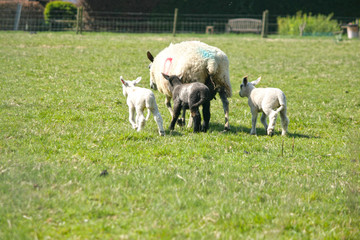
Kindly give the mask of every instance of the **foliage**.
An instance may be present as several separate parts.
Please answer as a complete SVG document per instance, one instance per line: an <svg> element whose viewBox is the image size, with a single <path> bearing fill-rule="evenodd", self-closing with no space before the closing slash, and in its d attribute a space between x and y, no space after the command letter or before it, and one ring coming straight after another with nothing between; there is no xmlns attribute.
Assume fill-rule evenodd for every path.
<svg viewBox="0 0 360 240"><path fill-rule="evenodd" d="M281 35L300 35L300 26L305 26L303 32L309 34L309 33L314 35L318 34L331 33L337 31L339 31L340 27L336 20L331 20L333 14L326 16L322 15L312 16L311 12L309 15L300 11L294 16L278 17L277 21L278 25L278 33Z"/></svg>
<svg viewBox="0 0 360 240"><path fill-rule="evenodd" d="M271 36L267 39L246 35L179 35L175 38L165 34L115 34L87 33L83 35L68 33L47 33L1 32L0 37L0 110L0 239L360 239L360 173L359 161L360 89L359 51L360 41L344 41L337 44L333 38L298 38ZM231 132L223 133L224 116L220 97L212 101L210 127L207 133L193 134L191 129L177 127L171 134L167 129L165 138L158 136L156 124L151 117L142 133L132 129L128 120L128 109L119 78L133 79L142 75L141 87L149 88L147 49L156 54L171 42L200 40L220 48L228 55L230 64L230 77L233 88L233 97L229 99ZM250 135L251 115L246 99L238 97L239 86L244 75L249 75L249 80L262 76L261 87L277 87L283 90L288 99L289 135L281 138L279 118L274 138L267 136L259 121L256 136ZM171 121L161 93L154 91L166 129Z"/></svg>
<svg viewBox="0 0 360 240"><path fill-rule="evenodd" d="M178 8L181 14L239 14L258 15L267 9L271 15L284 15L288 14L292 15L299 11L307 12L307 13L311 12L315 14L326 14L334 13L336 17L359 17L360 1L356 0L334 0L330 1L318 0L303 0L299 1L279 0L240 0L242 1L226 0L221 1L215 0L198 0L194 1L184 0L155 0L151 1L145 0L121 1L117 0L104 0L100 1L88 0L79 0L79 2L91 15L91 11L126 12L165 13L173 13L175 8Z"/></svg>
<svg viewBox="0 0 360 240"><path fill-rule="evenodd" d="M54 1L46 4L44 12L44 18L47 24L53 20L76 20L77 8L73 3L60 1ZM60 24L62 25L56 26L59 28L65 27L69 27L73 24L65 23Z"/></svg>

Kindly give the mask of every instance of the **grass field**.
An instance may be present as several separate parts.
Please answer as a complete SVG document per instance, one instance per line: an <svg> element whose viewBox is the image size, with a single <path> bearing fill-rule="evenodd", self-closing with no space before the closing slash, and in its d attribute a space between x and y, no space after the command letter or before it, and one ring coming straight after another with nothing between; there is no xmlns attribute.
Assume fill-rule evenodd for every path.
<svg viewBox="0 0 360 240"><path fill-rule="evenodd" d="M0 32L0 239L264 239L360 239L360 170L359 166L360 116L360 40L348 40L335 42L333 38L286 38L274 36L266 39L250 35L179 35L175 38L169 35L125 34L100 34L44 33ZM223 133L224 118L220 97L212 101L210 127L207 133L193 134L190 129L176 127L172 134L167 129L165 137L158 136L156 124L151 118L142 133L134 132L128 120L128 110L119 79L120 74L126 79L144 78L139 86L149 88L147 49L155 55L170 43L196 39L218 47L229 56L233 96L230 100L230 132ZM262 75L261 87L277 87L283 90L288 99L289 135L280 137L280 123L278 118L275 137L267 137L258 118L257 136L250 135L251 115L246 99L238 96L239 86L244 75L248 75L251 81ZM155 92L166 130L170 122L170 116L164 104L164 96ZM106 169L108 175L100 175Z"/></svg>

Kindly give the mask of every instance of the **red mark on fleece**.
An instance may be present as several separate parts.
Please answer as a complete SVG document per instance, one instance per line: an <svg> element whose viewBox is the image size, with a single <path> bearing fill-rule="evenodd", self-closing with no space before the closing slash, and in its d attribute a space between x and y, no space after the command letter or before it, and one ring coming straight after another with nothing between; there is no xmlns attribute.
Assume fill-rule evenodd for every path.
<svg viewBox="0 0 360 240"><path fill-rule="evenodd" d="M173 59L171 58L167 58L164 63L163 72L163 73L168 74L169 74L169 72L172 62Z"/></svg>

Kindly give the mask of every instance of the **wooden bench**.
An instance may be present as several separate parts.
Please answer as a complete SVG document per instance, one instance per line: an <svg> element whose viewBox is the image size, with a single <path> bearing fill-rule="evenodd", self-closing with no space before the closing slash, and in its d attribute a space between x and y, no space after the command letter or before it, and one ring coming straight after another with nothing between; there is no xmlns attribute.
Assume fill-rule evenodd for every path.
<svg viewBox="0 0 360 240"><path fill-rule="evenodd" d="M226 31L227 33L231 32L242 33L261 33L262 25L262 21L258 19L244 18L238 18L236 19L229 19L228 23L226 25Z"/></svg>

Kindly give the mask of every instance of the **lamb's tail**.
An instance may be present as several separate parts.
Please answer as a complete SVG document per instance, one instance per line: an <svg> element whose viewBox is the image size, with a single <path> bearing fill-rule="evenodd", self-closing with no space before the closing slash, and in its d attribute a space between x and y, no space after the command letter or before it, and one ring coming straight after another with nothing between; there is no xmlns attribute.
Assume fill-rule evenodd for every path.
<svg viewBox="0 0 360 240"><path fill-rule="evenodd" d="M286 99L284 94L282 93L280 97L279 96L279 101L280 107L275 111L278 113L284 110L285 109L286 111Z"/></svg>
<svg viewBox="0 0 360 240"><path fill-rule="evenodd" d="M196 109L205 102L208 101L209 101L209 92L205 92L207 93L205 95L204 92L200 92L200 97L199 101L195 103L191 106L190 107L191 109L189 110L194 111Z"/></svg>

